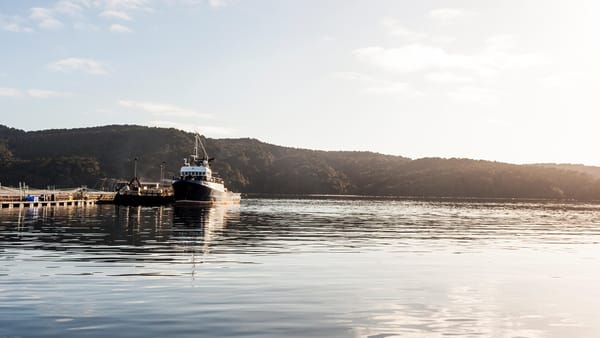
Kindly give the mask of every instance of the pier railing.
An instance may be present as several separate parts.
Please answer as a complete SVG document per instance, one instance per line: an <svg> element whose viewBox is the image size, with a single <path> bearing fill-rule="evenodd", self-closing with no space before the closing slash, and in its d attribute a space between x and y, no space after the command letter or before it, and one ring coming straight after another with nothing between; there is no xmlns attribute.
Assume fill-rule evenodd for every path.
<svg viewBox="0 0 600 338"><path fill-rule="evenodd" d="M79 206L92 205L98 202L106 202L114 200L115 193L102 191L90 190L85 188L69 189L23 189L7 187L0 187L0 206L3 208L26 207L64 206Z"/></svg>

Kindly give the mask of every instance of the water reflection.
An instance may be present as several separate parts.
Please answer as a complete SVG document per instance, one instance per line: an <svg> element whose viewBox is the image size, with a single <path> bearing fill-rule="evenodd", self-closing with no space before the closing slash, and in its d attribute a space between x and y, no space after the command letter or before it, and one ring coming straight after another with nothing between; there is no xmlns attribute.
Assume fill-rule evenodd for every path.
<svg viewBox="0 0 600 338"><path fill-rule="evenodd" d="M104 206L0 210L0 330L0 336L104 336L125 333L130 336L359 336L439 337L443 336L492 337L596 337L600 332L595 316L599 311L600 284L600 205L592 204L544 202L363 200L359 199L247 199L239 207L195 208Z"/></svg>
<svg viewBox="0 0 600 338"><path fill-rule="evenodd" d="M120 261L141 260L149 262L156 261L175 260L173 254L182 251L189 252L208 251L212 241L216 240L225 231L228 220L239 218L239 211L226 207L193 208L99 206L90 208L78 208L74 207L54 208L4 209L0 213L1 248L16 248L30 250L44 250L64 252L63 259L70 259L113 262Z"/></svg>
<svg viewBox="0 0 600 338"><path fill-rule="evenodd" d="M223 231L226 226L226 222L229 217L233 217L234 213L233 211L225 206L205 207L183 207L176 206L174 209L173 223L174 229L181 227L185 229L201 229L208 241L214 233L218 231ZM231 213L226 219L226 213L230 211Z"/></svg>
<svg viewBox="0 0 600 338"><path fill-rule="evenodd" d="M170 259L170 253L185 247L200 246L206 251L220 254L314 252L322 251L349 252L388 247L394 250L414 252L437 250L460 252L483 250L489 246L510 249L522 248L524 244L552 246L554 250L565 250L581 244L594 244L599 241L600 207L592 204L465 202L334 200L247 200L242 207L183 208L161 207L132 207L114 206L12 209L0 209L0 229L3 241L0 245L7 247L101 254L108 252L146 254L145 259Z"/></svg>

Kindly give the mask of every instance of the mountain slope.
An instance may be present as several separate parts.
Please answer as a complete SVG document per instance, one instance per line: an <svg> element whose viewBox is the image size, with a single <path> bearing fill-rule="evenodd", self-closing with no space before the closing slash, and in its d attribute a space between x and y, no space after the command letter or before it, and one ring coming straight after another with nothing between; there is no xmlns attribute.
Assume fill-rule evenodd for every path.
<svg viewBox="0 0 600 338"><path fill-rule="evenodd" d="M574 171L571 166L521 165L465 159L426 158L414 160L403 157L367 152L320 151L277 146L248 138L242 139L206 139L205 144L210 156L217 158L212 167L226 179L227 186L236 191L262 193L309 194L347 194L459 197L549 198L600 199L600 181L578 165ZM54 185L61 187L84 185L97 188L110 188L111 179L129 179L133 174L134 161L137 157L138 176L155 182L159 179L161 163L165 163L165 177L169 178L177 174L184 157L188 156L193 148L193 135L176 129L153 128L130 125L114 125L101 127L28 132L0 126L0 184L17 185L20 181L39 187Z"/></svg>

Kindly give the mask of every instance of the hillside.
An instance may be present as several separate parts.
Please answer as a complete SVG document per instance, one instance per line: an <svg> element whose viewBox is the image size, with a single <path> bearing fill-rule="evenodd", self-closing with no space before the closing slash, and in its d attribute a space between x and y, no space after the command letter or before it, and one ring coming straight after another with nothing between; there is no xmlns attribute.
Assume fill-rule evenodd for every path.
<svg viewBox="0 0 600 338"><path fill-rule="evenodd" d="M250 193L319 194L354 194L400 196L524 198L547 198L600 199L600 181L593 174L593 166L588 172L579 166L521 165L465 159L428 158L413 160L403 157L366 152L319 151L277 146L250 139L206 139L205 143L211 157L217 157L212 167L223 176L231 190ZM165 162L165 177L175 176L184 158L193 150L193 135L176 129L153 128L130 125L114 125L91 128L51 130L28 132L0 126L0 184L17 186L22 181L33 187L57 186L66 187L85 185L89 187L110 189L115 179L127 179L132 176L134 159L138 159L138 176L153 181L159 180L161 163Z"/></svg>
<svg viewBox="0 0 600 338"><path fill-rule="evenodd" d="M580 164L564 164L548 163L536 164L540 166L559 169L578 172L586 174L598 179L600 179L600 167L594 166L588 166Z"/></svg>

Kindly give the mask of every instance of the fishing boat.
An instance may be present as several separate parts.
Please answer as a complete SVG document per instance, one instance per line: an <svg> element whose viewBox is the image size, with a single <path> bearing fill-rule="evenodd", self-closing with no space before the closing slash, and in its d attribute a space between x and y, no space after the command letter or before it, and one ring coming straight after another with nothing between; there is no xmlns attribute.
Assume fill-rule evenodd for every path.
<svg viewBox="0 0 600 338"><path fill-rule="evenodd" d="M210 164L214 159L209 157L198 133L195 133L195 141L194 154L190 156L192 161L186 158L183 165L180 170L180 174L179 178L173 180L172 185L174 197L174 201L176 205L198 205L231 204L238 204L241 199L240 194L229 191L225 186L223 179L217 176L211 169ZM203 156L199 155L200 147L203 152Z"/></svg>

